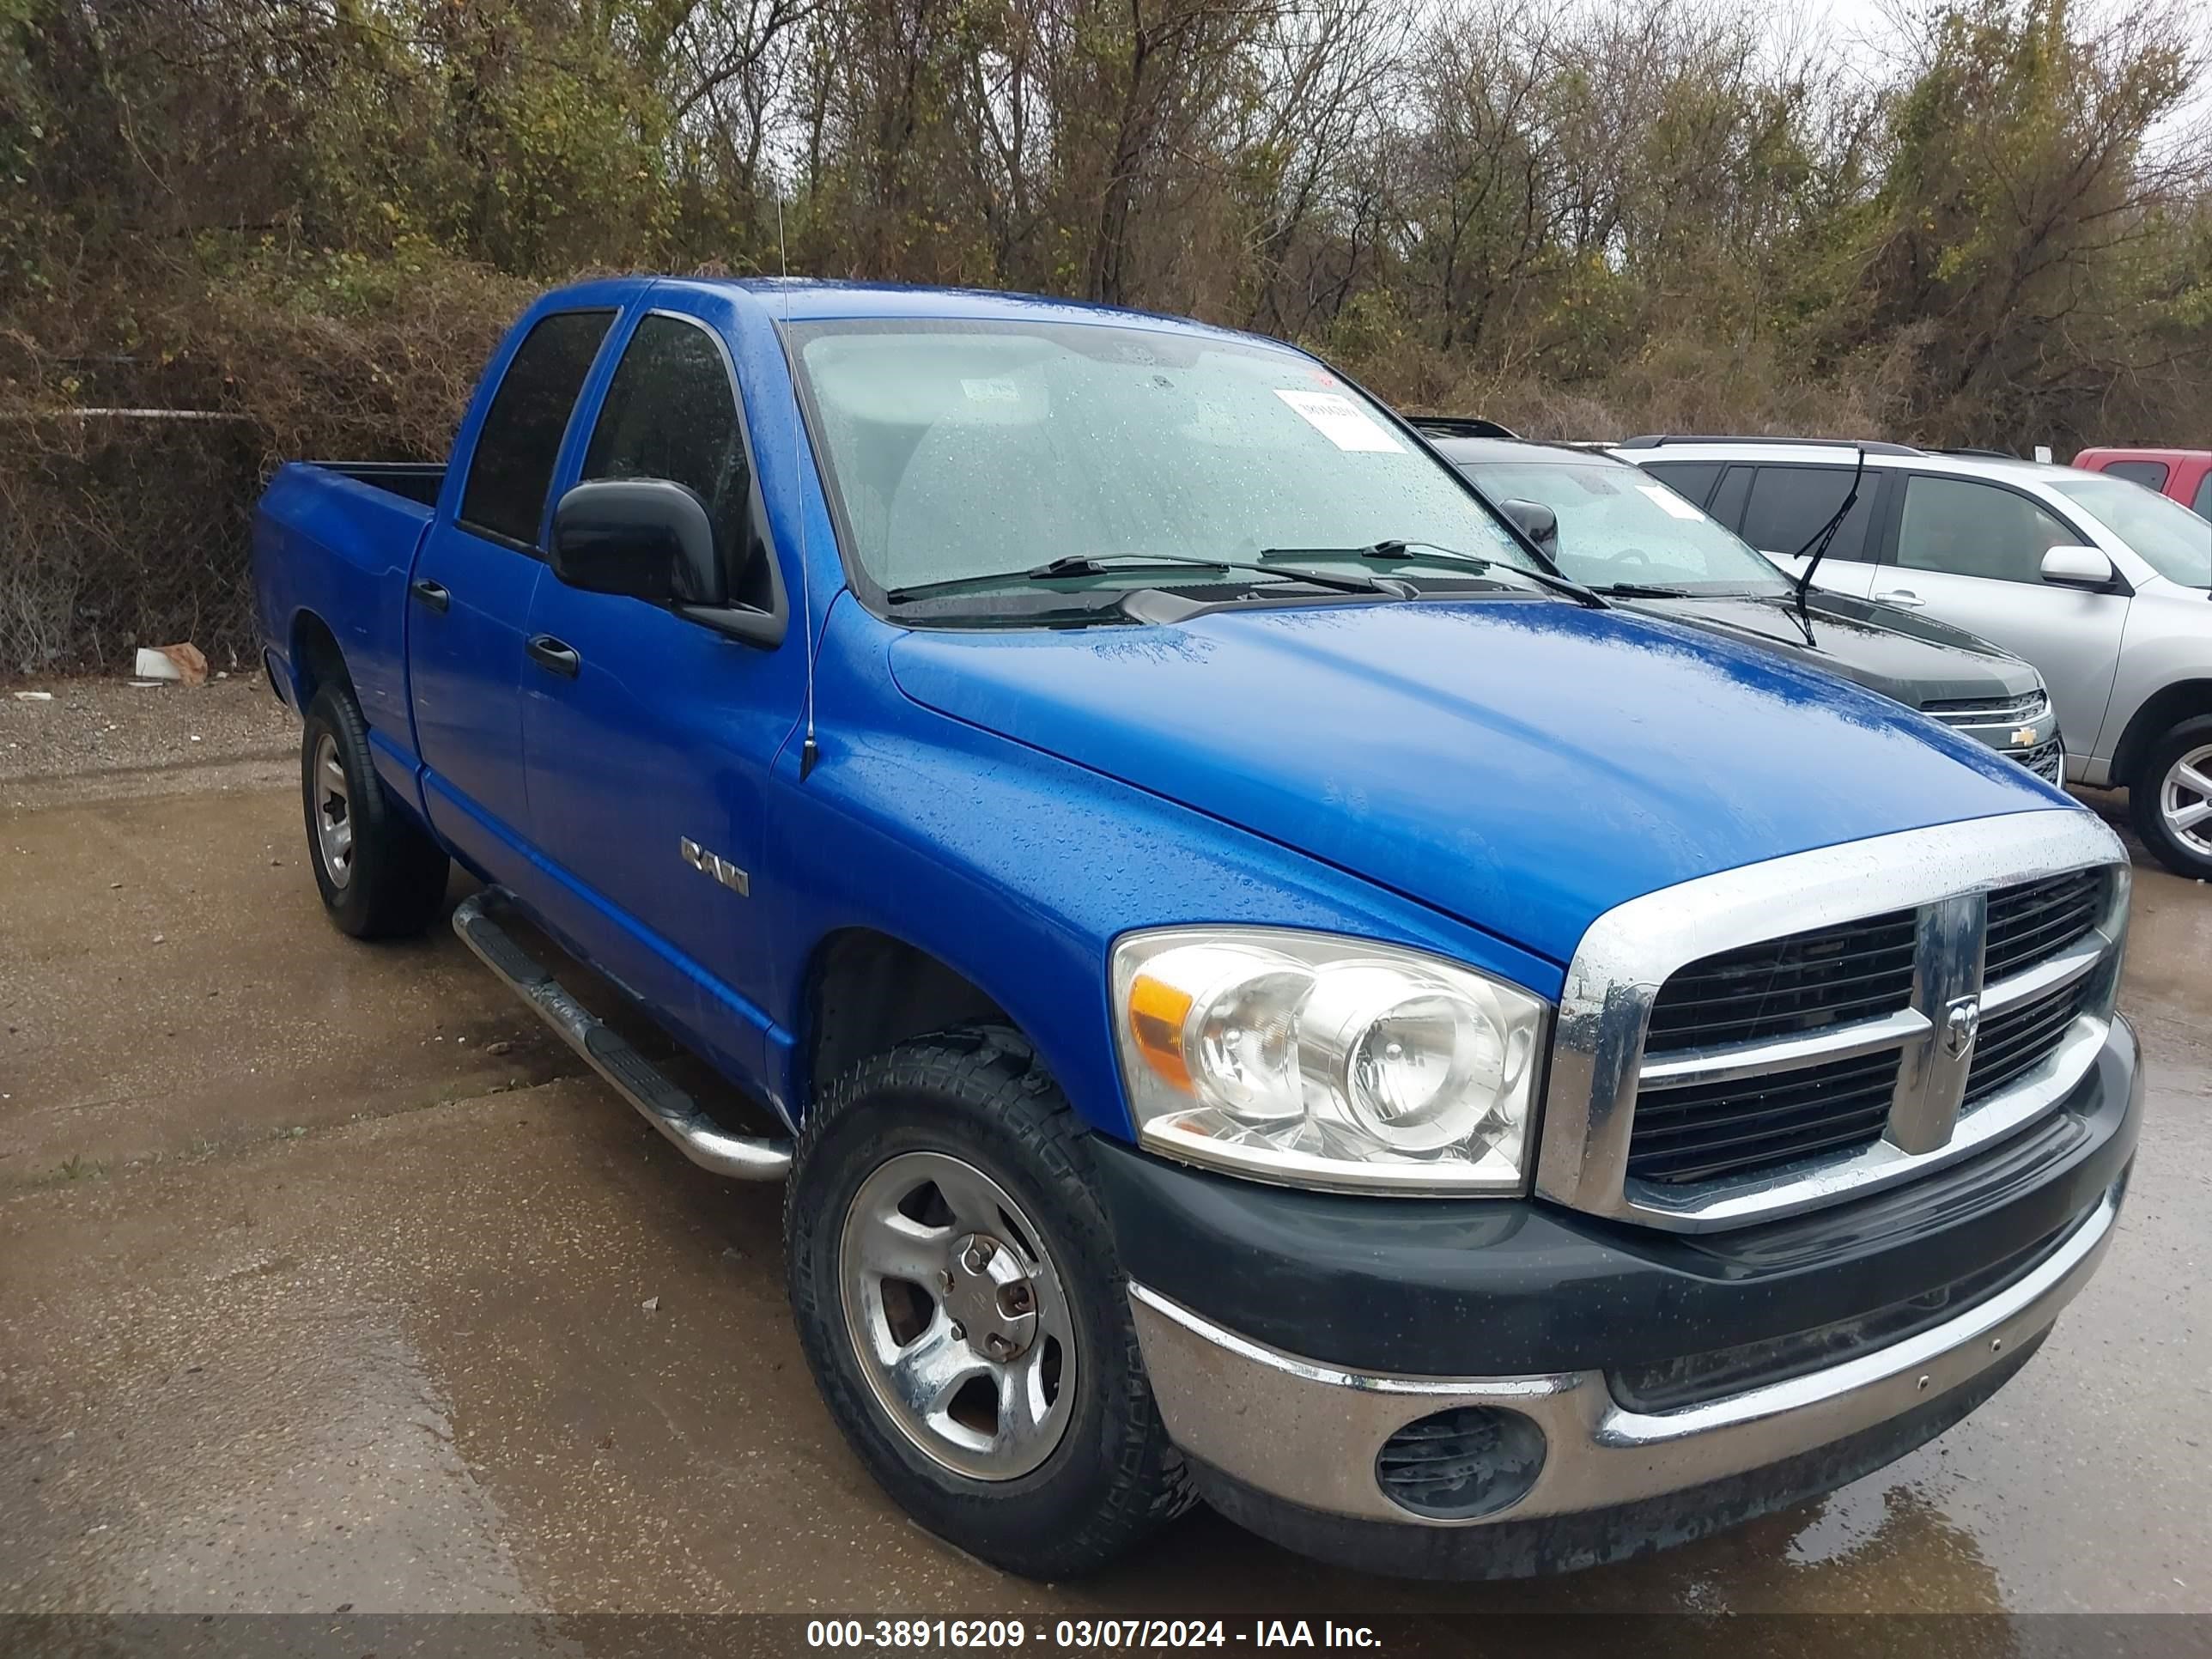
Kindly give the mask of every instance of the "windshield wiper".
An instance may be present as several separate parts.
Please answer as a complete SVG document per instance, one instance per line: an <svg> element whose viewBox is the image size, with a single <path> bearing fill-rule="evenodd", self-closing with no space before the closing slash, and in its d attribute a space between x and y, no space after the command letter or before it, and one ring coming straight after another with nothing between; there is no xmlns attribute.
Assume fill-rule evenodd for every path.
<svg viewBox="0 0 2212 1659"><path fill-rule="evenodd" d="M1628 582L1618 582L1595 586L1592 591L1608 597L1653 599L1676 599L1694 597L1686 590L1669 586Z"/></svg>
<svg viewBox="0 0 2212 1659"><path fill-rule="evenodd" d="M1808 563L1796 581L1796 594L1801 608L1819 565L1858 496L1865 465L1866 451L1863 446L1856 449L1856 461L1849 489L1833 514L1808 542L1797 550L1797 556L1810 556Z"/></svg>
<svg viewBox="0 0 2212 1659"><path fill-rule="evenodd" d="M1278 559L1329 557L1354 558L1389 563L1423 562L1457 566L1481 574L1495 570L1517 575L1592 608L1609 608L1594 590L1561 576L1429 543L1389 538L1366 546L1346 548L1276 548L1262 550L1257 556L1273 568Z"/></svg>
<svg viewBox="0 0 2212 1659"><path fill-rule="evenodd" d="M884 601L894 605L940 595L1012 584L1113 574L1138 574L1181 569L1256 573L1307 583L1337 592L1390 594L1394 591L1370 576L1317 572L1279 565L1225 560L1157 557L1103 560L1085 556L1067 556L1026 569L957 577L887 590Z"/></svg>

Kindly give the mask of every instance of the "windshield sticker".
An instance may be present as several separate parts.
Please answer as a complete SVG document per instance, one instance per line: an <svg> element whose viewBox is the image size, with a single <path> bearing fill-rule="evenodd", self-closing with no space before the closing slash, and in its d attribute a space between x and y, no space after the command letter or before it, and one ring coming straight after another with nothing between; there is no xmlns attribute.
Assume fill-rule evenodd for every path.
<svg viewBox="0 0 2212 1659"><path fill-rule="evenodd" d="M1020 390L1014 380L1005 378L963 379L961 383L966 397L972 402L998 404L1015 404L1020 402Z"/></svg>
<svg viewBox="0 0 2212 1659"><path fill-rule="evenodd" d="M1340 449L1346 452L1404 453L1403 447L1382 427L1349 398L1339 393L1277 388L1274 394Z"/></svg>
<svg viewBox="0 0 2212 1659"><path fill-rule="evenodd" d="M1701 510L1680 497L1664 484L1638 484L1636 488L1671 516L1681 520L1695 521L1705 517Z"/></svg>

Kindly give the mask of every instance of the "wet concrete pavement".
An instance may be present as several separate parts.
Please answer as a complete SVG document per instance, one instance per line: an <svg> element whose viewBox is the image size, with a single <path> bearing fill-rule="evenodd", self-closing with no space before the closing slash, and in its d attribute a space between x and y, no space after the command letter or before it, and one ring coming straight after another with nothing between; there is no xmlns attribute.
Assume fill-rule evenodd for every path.
<svg viewBox="0 0 2212 1659"><path fill-rule="evenodd" d="M2150 1105L2128 1210L2103 1270L2021 1377L1941 1441L1827 1500L1638 1563L1535 1583L1443 1587L1364 1579L1276 1551L1201 1510L1106 1579L1051 1589L1004 1577L906 1523L848 1454L807 1379L781 1293L778 1191L727 1185L687 1165L512 1004L449 937L374 949L341 939L319 914L284 760L246 757L137 779L0 794L0 1611L626 1609L964 1615L1290 1610L2199 1611L2212 1609L2212 1413L2202 1279L2212 1240L2212 891L2142 866L2126 997L2149 1054Z"/></svg>

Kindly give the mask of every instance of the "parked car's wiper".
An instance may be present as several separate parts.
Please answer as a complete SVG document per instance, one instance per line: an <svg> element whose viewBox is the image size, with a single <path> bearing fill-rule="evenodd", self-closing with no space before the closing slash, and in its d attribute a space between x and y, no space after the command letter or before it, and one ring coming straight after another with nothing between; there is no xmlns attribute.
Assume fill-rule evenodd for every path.
<svg viewBox="0 0 2212 1659"><path fill-rule="evenodd" d="M1796 557L1808 557L1808 562L1796 580L1796 597L1802 608L1816 571L1846 517L1856 501L1865 471L1866 450L1862 445L1856 448L1856 461L1849 487L1841 502L1823 526L1797 551Z"/></svg>
<svg viewBox="0 0 2212 1659"><path fill-rule="evenodd" d="M1595 586L1592 591L1608 597L1653 599L1675 599L1692 597L1686 590L1669 586L1628 582L1618 582Z"/></svg>
<svg viewBox="0 0 2212 1659"><path fill-rule="evenodd" d="M1585 586L1550 573L1429 543L1396 539L1387 539L1362 547L1333 548L1273 548L1262 550L1257 556L1273 568L1279 559L1340 557L1392 563L1419 562L1455 565L1480 574L1495 569L1522 577L1593 608L1607 608L1603 599Z"/></svg>
<svg viewBox="0 0 2212 1659"><path fill-rule="evenodd" d="M1368 576L1312 571L1279 565L1225 560L1148 556L1103 560L1085 556L1066 556L1027 569L953 578L890 589L884 597L888 604L896 605L948 593L1023 582L1191 568L1223 572L1251 572L1304 582L1339 592L1389 593L1394 591Z"/></svg>

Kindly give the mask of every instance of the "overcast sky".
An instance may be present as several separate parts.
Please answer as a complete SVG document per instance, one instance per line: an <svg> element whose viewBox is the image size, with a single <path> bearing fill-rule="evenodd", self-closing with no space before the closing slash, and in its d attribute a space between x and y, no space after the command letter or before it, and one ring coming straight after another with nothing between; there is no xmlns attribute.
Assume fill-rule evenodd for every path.
<svg viewBox="0 0 2212 1659"><path fill-rule="evenodd" d="M1871 78L1908 60L1917 49L1912 29L1900 20L1936 6L1936 0L1796 0L1793 3L1775 4L1771 27L1778 40L1785 40L1796 30L1811 30L1834 40ZM2186 106L2159 128L2160 136L2174 136L2212 112L2212 78L2200 76L2195 94ZM2087 21L2132 0L2075 0L2076 17ZM2173 14L2178 24L2188 15L2177 6Z"/></svg>

